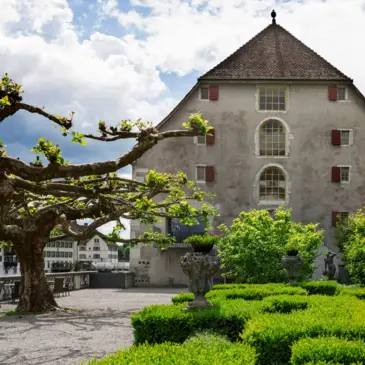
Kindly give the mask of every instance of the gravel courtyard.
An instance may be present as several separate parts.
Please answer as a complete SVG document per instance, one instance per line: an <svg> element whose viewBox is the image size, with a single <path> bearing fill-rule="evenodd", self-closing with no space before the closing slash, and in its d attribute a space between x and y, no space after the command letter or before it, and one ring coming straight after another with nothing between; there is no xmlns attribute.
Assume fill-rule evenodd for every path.
<svg viewBox="0 0 365 365"><path fill-rule="evenodd" d="M0 316L0 364L10 365L14 364L31 365L50 364L55 365L72 365L79 364L81 360L91 359L95 356L99 358L133 344L133 337L130 319L130 315L146 306L153 304L171 304L171 297L182 291L182 289L133 288L128 290L110 289L88 289L71 292L70 296L58 298L59 306L80 309L69 313L48 314L33 316ZM15 308L15 305L1 305L0 313Z"/></svg>

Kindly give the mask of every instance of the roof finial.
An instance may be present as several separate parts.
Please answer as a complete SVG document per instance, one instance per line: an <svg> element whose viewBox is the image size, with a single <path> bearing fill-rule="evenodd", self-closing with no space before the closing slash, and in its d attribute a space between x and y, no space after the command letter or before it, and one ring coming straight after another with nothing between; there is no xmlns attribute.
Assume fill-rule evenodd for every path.
<svg viewBox="0 0 365 365"><path fill-rule="evenodd" d="M275 20L276 16L276 13L274 9L271 13L272 20L272 24L276 24L276 18Z"/></svg>

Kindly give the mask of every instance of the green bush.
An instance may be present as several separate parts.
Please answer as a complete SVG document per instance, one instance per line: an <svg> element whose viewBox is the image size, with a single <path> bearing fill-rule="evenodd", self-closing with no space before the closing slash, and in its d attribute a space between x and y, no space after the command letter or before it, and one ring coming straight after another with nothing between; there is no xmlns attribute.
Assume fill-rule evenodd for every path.
<svg viewBox="0 0 365 365"><path fill-rule="evenodd" d="M214 298L219 299L225 299L230 300L234 299L255 300L261 300L266 297L274 295L307 295L307 291L304 289L299 287L295 287L280 285L282 286L256 285L246 285L244 289L217 290L213 290L207 293L206 297L209 301ZM193 301L194 295L190 293L183 292L172 298L172 302L176 304Z"/></svg>
<svg viewBox="0 0 365 365"><path fill-rule="evenodd" d="M355 214L351 215L338 226L336 233L336 237L337 243L343 254L343 258L350 275L351 281L357 284L365 285L365 268L364 264L365 260L365 209L360 209Z"/></svg>
<svg viewBox="0 0 365 365"><path fill-rule="evenodd" d="M339 292L339 295L351 295L363 300L365 299L365 288L351 287L342 287Z"/></svg>
<svg viewBox="0 0 365 365"><path fill-rule="evenodd" d="M301 365L306 364L309 362L330 361L348 365L356 362L365 363L365 347L363 341L349 341L345 339L333 337L328 338L304 338L293 344L292 348L291 365Z"/></svg>
<svg viewBox="0 0 365 365"><path fill-rule="evenodd" d="M219 240L218 245L222 260L222 267L226 270L226 275L235 279L251 283L286 282L287 276L281 261L286 254L286 246L288 242L294 242L302 259L302 264L300 272L300 280L306 280L311 277L315 269L315 260L318 248L322 245L323 231L318 229L316 224L303 225L292 221L291 216L291 211L281 207L276 210L274 219L266 210L253 210L249 212L242 212L233 222L229 229L224 224L218 227L224 236Z"/></svg>
<svg viewBox="0 0 365 365"><path fill-rule="evenodd" d="M308 298L303 296L279 295L281 296L270 296L263 299L264 306L263 311L270 313L289 313L295 310L303 310L307 309L308 305Z"/></svg>
<svg viewBox="0 0 365 365"><path fill-rule="evenodd" d="M256 357L254 349L240 344L232 344L219 337L215 337L211 335L199 335L180 345L167 342L159 345L151 345L145 344L138 346L134 346L124 351L120 351L101 360L94 360L87 362L87 365L188 365L220 365L226 363L232 365L255 365Z"/></svg>
<svg viewBox="0 0 365 365"><path fill-rule="evenodd" d="M239 335L248 319L259 313L263 305L261 302L237 300L213 300L214 306L209 308L189 311L184 310L187 304L173 305L155 305L147 307L132 316L132 324L134 332L134 340L135 344L141 344L146 342L153 344L166 342L183 343L190 336L198 331L211 329L217 333L228 337L230 341L235 341L239 340Z"/></svg>
<svg viewBox="0 0 365 365"><path fill-rule="evenodd" d="M306 289L310 295L314 295L316 294L334 296L337 292L339 288L338 283L335 281L311 281L309 282L304 282L299 284L302 288Z"/></svg>
<svg viewBox="0 0 365 365"><path fill-rule="evenodd" d="M360 338L365 339L365 304L356 298L348 296L340 296L332 297L315 295L307 297L308 303L308 308L303 311L295 311L285 315L276 313L272 314L263 314L252 318L246 323L244 332L242 335L243 342L254 347L258 354L258 364L263 365L279 365L288 364L290 359L290 348L293 343L304 337L332 336L333 335L350 339Z"/></svg>

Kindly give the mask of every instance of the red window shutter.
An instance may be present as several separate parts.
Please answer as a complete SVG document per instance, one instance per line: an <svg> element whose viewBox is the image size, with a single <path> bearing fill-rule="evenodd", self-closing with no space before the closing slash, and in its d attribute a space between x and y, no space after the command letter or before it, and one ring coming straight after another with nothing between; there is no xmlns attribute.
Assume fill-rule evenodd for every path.
<svg viewBox="0 0 365 365"><path fill-rule="evenodd" d="M328 89L328 99L331 101L337 101L337 86L329 86Z"/></svg>
<svg viewBox="0 0 365 365"><path fill-rule="evenodd" d="M206 144L209 145L213 145L215 141L215 130L213 129L211 129L206 136Z"/></svg>
<svg viewBox="0 0 365 365"><path fill-rule="evenodd" d="M214 166L206 166L206 180L207 182L211 182L214 181L215 176L214 171Z"/></svg>
<svg viewBox="0 0 365 365"><path fill-rule="evenodd" d="M339 212L335 211L332 211L332 226L335 227L337 226Z"/></svg>
<svg viewBox="0 0 365 365"><path fill-rule="evenodd" d="M333 167L332 168L332 182L340 182L341 180L341 171L340 167L335 166Z"/></svg>
<svg viewBox="0 0 365 365"><path fill-rule="evenodd" d="M338 130L332 130L332 145L341 145L341 132Z"/></svg>
<svg viewBox="0 0 365 365"><path fill-rule="evenodd" d="M218 85L210 85L209 90L209 100L218 100L218 89L219 91Z"/></svg>

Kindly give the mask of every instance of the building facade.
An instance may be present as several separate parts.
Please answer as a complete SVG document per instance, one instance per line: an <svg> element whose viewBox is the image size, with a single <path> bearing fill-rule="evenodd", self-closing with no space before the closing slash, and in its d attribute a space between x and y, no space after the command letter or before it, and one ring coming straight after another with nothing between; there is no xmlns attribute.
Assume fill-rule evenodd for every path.
<svg viewBox="0 0 365 365"><path fill-rule="evenodd" d="M161 131L179 129L190 113L201 112L214 128L212 136L175 138L162 141L133 164L133 177L142 180L150 168L162 172L172 172L183 171L204 190L215 193L217 197L210 203L220 211L220 216L215 218L214 226L224 223L229 225L240 212L255 209L273 210L283 204L292 209L293 220L304 223L317 222L325 231L323 251L330 250L337 253L337 264L341 263L339 251L334 241L334 228L336 221L364 206L365 200L364 185L365 171L362 167L365 156L365 127L365 98L355 86L352 80L296 38L273 20L269 26L215 67L199 78L197 83L179 104L157 127ZM139 245L131 251L131 265L142 284L188 283L180 268L180 257L188 248L172 248L163 253L156 248ZM147 228L135 222L131 225L132 238L137 236ZM323 258L319 258L315 277L321 277L323 268ZM154 228L167 233L170 226L168 222Z"/></svg>
<svg viewBox="0 0 365 365"><path fill-rule="evenodd" d="M78 249L77 256L79 261L91 261L94 263L102 262L106 262L110 263L114 265L118 263L118 245L108 245L106 241L103 238L96 234L90 239L82 242L78 245Z"/></svg>

